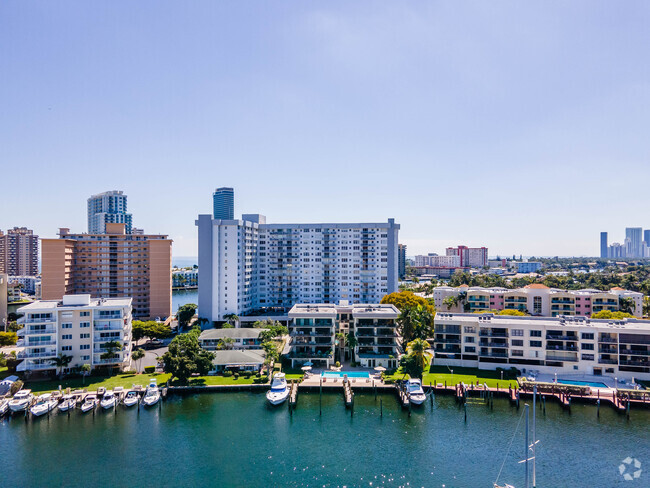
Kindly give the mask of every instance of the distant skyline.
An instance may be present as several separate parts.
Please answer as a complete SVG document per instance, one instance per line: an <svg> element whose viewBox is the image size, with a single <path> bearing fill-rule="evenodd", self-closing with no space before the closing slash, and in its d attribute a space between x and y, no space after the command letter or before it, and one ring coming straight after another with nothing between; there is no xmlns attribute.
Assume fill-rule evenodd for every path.
<svg viewBox="0 0 650 488"><path fill-rule="evenodd" d="M559 1L531 2L281 2L90 2L4 1L0 7L0 70L4 75L0 90L0 166L5 183L0 229L26 226L42 237L55 237L59 227L85 232L88 196L109 190L124 190L135 227L172 237L174 256L196 256L197 214L212 214L214 189L226 186L235 189L235 214L262 213L272 222L383 222L392 217L401 225L400 242L408 245L408 256L437 252L454 245L487 246L491 255L599 256L599 232L642 226L649 229L647 181L650 176L650 73L646 46L650 45L650 6L649 2Z"/></svg>

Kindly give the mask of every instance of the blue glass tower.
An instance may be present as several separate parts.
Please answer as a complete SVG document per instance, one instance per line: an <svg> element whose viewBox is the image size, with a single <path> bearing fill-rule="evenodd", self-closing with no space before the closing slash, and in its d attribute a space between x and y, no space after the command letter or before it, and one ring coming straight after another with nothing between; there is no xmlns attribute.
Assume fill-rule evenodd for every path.
<svg viewBox="0 0 650 488"><path fill-rule="evenodd" d="M213 218L223 220L234 220L234 189L232 188L222 187L224 188L217 188L213 194Z"/></svg>

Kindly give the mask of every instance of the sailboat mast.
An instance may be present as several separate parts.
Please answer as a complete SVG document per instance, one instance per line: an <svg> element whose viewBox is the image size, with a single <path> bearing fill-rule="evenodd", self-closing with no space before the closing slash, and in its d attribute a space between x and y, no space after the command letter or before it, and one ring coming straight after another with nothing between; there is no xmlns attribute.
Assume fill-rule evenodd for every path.
<svg viewBox="0 0 650 488"><path fill-rule="evenodd" d="M529 469L528 465L529 451L529 437L528 439L529 431L529 405L525 403L525 464L525 488L529 488Z"/></svg>
<svg viewBox="0 0 650 488"><path fill-rule="evenodd" d="M536 403L537 387L538 386L534 385L533 392L533 403L532 426L532 457L533 461L532 468L532 482L533 488L536 488Z"/></svg>

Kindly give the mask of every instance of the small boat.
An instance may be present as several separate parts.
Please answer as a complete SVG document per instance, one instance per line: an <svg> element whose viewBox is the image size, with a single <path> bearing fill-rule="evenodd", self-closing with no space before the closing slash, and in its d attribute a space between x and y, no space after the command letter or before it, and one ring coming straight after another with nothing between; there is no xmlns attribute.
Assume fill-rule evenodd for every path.
<svg viewBox="0 0 650 488"><path fill-rule="evenodd" d="M132 390L128 391L123 401L123 403L126 407L130 407L136 405L139 401L139 397L136 391Z"/></svg>
<svg viewBox="0 0 650 488"><path fill-rule="evenodd" d="M9 408L12 413L22 412L26 410L33 400L33 396L30 389L25 389L17 392L14 396L9 402Z"/></svg>
<svg viewBox="0 0 650 488"><path fill-rule="evenodd" d="M51 393L46 393L48 394L43 394L38 397L37 403L30 408L31 415L38 417L47 413L54 409L57 405L58 401Z"/></svg>
<svg viewBox="0 0 650 488"><path fill-rule="evenodd" d="M0 400L0 417L1 417L7 413L9 409L9 400L5 400Z"/></svg>
<svg viewBox="0 0 650 488"><path fill-rule="evenodd" d="M117 398L112 390L107 390L104 394L100 404L102 408L107 409L114 408L117 402Z"/></svg>
<svg viewBox="0 0 650 488"><path fill-rule="evenodd" d="M88 394L85 398L83 403L81 406L81 410L84 414L85 413L95 408L97 405L99 401L96 394Z"/></svg>
<svg viewBox="0 0 650 488"><path fill-rule="evenodd" d="M284 373L279 372L274 375L272 382L271 388L266 394L267 399L271 405L278 405L286 401L290 393L290 389L287 383Z"/></svg>
<svg viewBox="0 0 650 488"><path fill-rule="evenodd" d="M406 390L409 396L409 400L412 404L417 405L421 405L426 399L426 395L422 388L421 381L418 379L408 379L406 385Z"/></svg>
<svg viewBox="0 0 650 488"><path fill-rule="evenodd" d="M58 409L63 412L74 409L76 405L76 397L70 394L67 394L63 396L61 401L58 406Z"/></svg>
<svg viewBox="0 0 650 488"><path fill-rule="evenodd" d="M160 399L160 391L156 383L156 379L152 379L149 386L147 388L143 399L143 403L147 406L152 406L156 404Z"/></svg>

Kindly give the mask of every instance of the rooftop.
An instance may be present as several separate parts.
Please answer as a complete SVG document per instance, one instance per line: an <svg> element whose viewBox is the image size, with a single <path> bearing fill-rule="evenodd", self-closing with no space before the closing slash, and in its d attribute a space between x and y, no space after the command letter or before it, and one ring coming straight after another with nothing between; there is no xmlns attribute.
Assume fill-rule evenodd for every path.
<svg viewBox="0 0 650 488"><path fill-rule="evenodd" d="M251 365L256 365L263 364L264 360L264 356L257 352L248 350L244 351L236 350L220 350L215 352L215 359L212 361L214 365L218 366Z"/></svg>
<svg viewBox="0 0 650 488"><path fill-rule="evenodd" d="M220 329L208 329L203 331L198 340L217 340L225 338L242 339L257 339L263 329L253 328L224 328Z"/></svg>

